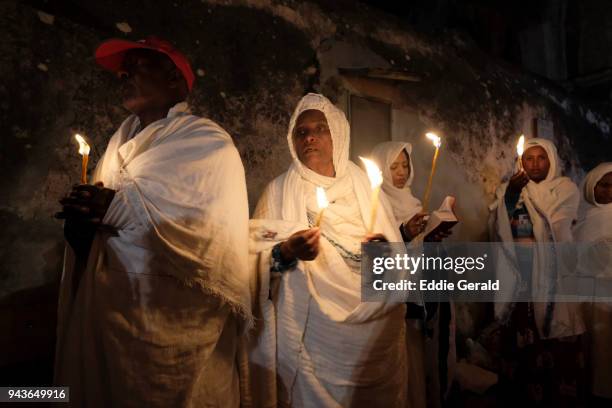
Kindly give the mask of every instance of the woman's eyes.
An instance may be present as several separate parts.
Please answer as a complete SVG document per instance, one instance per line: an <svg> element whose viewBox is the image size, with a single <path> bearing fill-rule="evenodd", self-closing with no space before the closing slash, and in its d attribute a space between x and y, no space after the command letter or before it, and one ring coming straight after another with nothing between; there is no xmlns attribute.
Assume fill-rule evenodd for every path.
<svg viewBox="0 0 612 408"><path fill-rule="evenodd" d="M307 136L309 132L308 129L304 128L297 128L295 134L298 136L302 137ZM317 134L321 134L326 132L330 129L326 126L322 125L315 128L314 129L314 133Z"/></svg>

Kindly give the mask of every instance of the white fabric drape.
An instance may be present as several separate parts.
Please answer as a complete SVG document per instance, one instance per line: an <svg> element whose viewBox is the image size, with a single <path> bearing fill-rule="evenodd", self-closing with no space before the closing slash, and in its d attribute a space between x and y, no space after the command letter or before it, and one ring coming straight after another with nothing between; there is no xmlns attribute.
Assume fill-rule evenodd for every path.
<svg viewBox="0 0 612 408"><path fill-rule="evenodd" d="M588 173L583 183L581 210L579 219L574 231L575 237L580 246L579 269L582 275L594 276L596 287L602 281L608 283L604 286L609 288L612 277L612 203L604 204L599 203L595 200L594 193L595 186L604 176L612 171L612 163L608 162L599 165ZM612 304L608 302L593 302L584 305L585 317L588 332L590 363L593 395L606 398L612 398L612 390L609 386L612 382L612 350L610 346L612 342Z"/></svg>
<svg viewBox="0 0 612 408"><path fill-rule="evenodd" d="M140 130L138 118L132 115L124 121L112 138L92 178L117 191L103 222L118 229L118 236L97 233L84 271L76 271L70 251L66 259L60 298L56 374L56 382L71 386L71 401L80 406L203 406L210 402L233 407L238 403L237 391L238 379L234 361L237 338L252 322L248 284L248 209L244 173L239 155L229 135L212 121L189 115L186 103L180 103L170 110L167 118L159 120ZM71 282L82 272L78 288L74 292Z"/></svg>
<svg viewBox="0 0 612 408"><path fill-rule="evenodd" d="M275 406L268 401L275 398L253 395L259 393L273 393L272 378L277 378L278 405L339 407L344 406L404 406L407 385L406 368L404 305L389 303L361 303L359 262L354 262L345 251L358 255L370 212L370 184L364 172L348 160L349 127L343 113L321 95L309 94L300 101L291 119L287 138L293 159L290 169L268 185L259 201L251 225L251 264L257 269L259 297L257 312L263 318L256 326L257 339L250 345L252 377L264 371L267 385L254 380L256 386L244 394L254 406ZM308 218L314 219L318 210L315 199L315 186L325 187L330 203L324 214L321 229L320 253L314 261L300 261L295 269L286 271L275 280L270 293L264 282L269 276L271 246L286 239L294 232L308 228ZM317 109L325 114L332 136L335 177L320 176L304 166L298 159L293 146L293 128L299 115L308 109ZM392 242L400 239L390 207L383 197L374 229L385 234ZM276 356L276 367L265 363L272 354ZM275 367L278 375L271 374Z"/></svg>
<svg viewBox="0 0 612 408"><path fill-rule="evenodd" d="M612 203L604 204L599 203L595 200L594 193L595 186L604 176L612 171L612 163L608 162L599 165L588 173L583 183L583 199L581 203L578 221L574 229L575 236L577 241L594 242L611 235L609 225L612 218Z"/></svg>
<svg viewBox="0 0 612 408"><path fill-rule="evenodd" d="M392 207L398 225L409 220L422 210L422 205L420 200L413 196L411 189L411 185L414 178L414 169L411 156L412 152L412 144L405 142L384 142L377 145L373 150L371 154L372 159L377 163L383 174L383 182L382 189L387 196ZM402 188L394 187L390 167L402 151L406 151L408 158L410 170L410 175L404 187Z"/></svg>
<svg viewBox="0 0 612 408"><path fill-rule="evenodd" d="M560 282L551 280L556 278L553 269L558 257L545 247L536 244L547 242L572 242L571 226L577 215L579 195L576 185L567 177L562 177L558 154L555 145L546 139L536 138L526 141L525 150L534 146L541 146L546 152L551 165L547 177L538 184L530 180L521 192L519 200L525 204L532 223L535 240L532 273L532 284L537 296L541 299L547 297L551 287ZM510 309L509 301L520 283L513 238L504 198L508 183L503 183L496 192L496 200L491 206L491 240L504 242L504 250L498 253L496 269L502 290L495 306L497 318L505 319ZM555 338L575 335L584 332L584 326L575 304L555 303L553 317L547 316L547 302L536 302L534 306L534 316L541 338ZM549 331L544 329L545 320L552 318Z"/></svg>

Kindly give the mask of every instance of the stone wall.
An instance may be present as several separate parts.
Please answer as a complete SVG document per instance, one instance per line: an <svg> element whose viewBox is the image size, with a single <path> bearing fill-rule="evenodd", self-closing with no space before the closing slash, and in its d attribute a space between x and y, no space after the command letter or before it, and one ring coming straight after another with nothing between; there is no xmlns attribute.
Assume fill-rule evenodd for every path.
<svg viewBox="0 0 612 408"><path fill-rule="evenodd" d="M454 239L485 239L486 206L497 183L508 174L514 160L514 144L520 132L532 137L534 117L551 121L567 174L578 181L583 172L603 160L612 160L610 145L610 115L567 96L559 87L486 57L467 37L453 31L435 35L418 33L393 17L351 2L242 0L225 1L123 2L109 0L92 2L1 2L0 53L2 138L0 154L1 185L0 216L4 231L0 235L0 297L24 289L56 283L61 269L62 248L61 223L51 217L58 208L57 200L78 180L80 162L72 135L82 131L93 143L92 166L99 157L114 130L125 116L113 89L114 77L95 66L92 54L97 43L110 37L137 39L154 34L173 42L189 56L197 76L195 90L189 99L195 111L220 123L233 136L246 168L251 209L266 183L288 167L289 157L286 142L286 128L291 111L301 96L310 89L323 92L348 111L347 96L356 95L380 100L392 105L392 138L415 143L415 191L421 195L433 149L423 139L423 131L435 128L444 139L432 205L449 193L457 195L463 223ZM411 81L342 75L338 68L365 68L411 75L421 80Z"/></svg>

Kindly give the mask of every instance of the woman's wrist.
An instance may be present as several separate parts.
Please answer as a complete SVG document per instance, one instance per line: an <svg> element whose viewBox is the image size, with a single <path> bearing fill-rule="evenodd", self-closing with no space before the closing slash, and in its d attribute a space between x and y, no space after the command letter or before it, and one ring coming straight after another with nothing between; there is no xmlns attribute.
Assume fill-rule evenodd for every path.
<svg viewBox="0 0 612 408"><path fill-rule="evenodd" d="M271 269L272 272L283 272L289 269L294 268L297 264L297 260L295 257L292 259L285 259L282 253L282 249L286 242L276 244L272 249Z"/></svg>

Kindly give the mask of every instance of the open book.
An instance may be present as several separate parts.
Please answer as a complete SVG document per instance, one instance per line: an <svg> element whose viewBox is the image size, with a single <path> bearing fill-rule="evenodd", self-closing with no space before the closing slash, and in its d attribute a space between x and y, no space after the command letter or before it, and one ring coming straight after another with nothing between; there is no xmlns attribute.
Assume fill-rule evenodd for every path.
<svg viewBox="0 0 612 408"><path fill-rule="evenodd" d="M428 236L435 234L439 231L449 231L458 221L454 212L455 197L451 196L447 196L443 201L439 209L432 212L427 221L427 224L423 234L426 240Z"/></svg>

